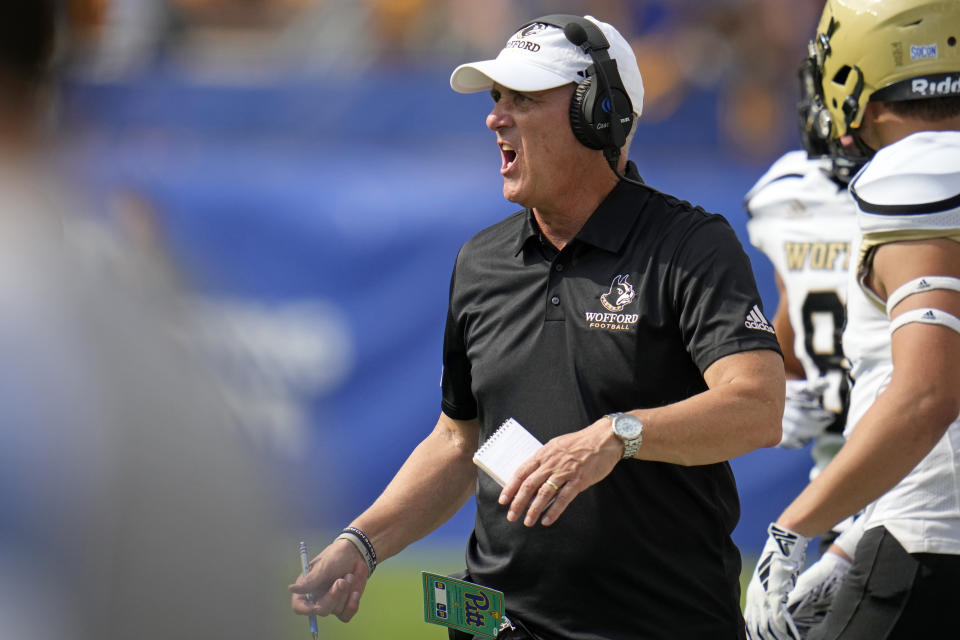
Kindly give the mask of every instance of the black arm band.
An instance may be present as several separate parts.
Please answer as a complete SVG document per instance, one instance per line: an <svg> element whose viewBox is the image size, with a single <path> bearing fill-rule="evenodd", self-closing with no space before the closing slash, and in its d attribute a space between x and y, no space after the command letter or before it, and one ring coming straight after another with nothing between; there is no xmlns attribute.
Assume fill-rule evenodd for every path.
<svg viewBox="0 0 960 640"><path fill-rule="evenodd" d="M377 565L377 557L373 546L369 539L363 531L354 527L348 527L343 529L336 539L345 539L350 541L357 549L364 559L368 569L368 576L373 573Z"/></svg>

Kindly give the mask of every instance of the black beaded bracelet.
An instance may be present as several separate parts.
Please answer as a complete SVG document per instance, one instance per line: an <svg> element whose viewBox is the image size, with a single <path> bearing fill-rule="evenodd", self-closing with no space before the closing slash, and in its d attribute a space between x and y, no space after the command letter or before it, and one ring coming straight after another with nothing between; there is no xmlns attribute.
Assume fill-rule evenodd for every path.
<svg viewBox="0 0 960 640"><path fill-rule="evenodd" d="M363 531L354 527L348 527L343 529L336 539L345 539L353 543L364 559L368 569L368 576L373 573L377 565L377 558L375 550L369 539Z"/></svg>

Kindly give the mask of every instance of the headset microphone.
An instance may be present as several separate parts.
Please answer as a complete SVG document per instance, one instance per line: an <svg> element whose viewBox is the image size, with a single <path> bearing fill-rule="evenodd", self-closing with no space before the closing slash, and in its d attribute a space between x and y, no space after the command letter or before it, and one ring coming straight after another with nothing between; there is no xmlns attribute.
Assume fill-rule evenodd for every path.
<svg viewBox="0 0 960 640"><path fill-rule="evenodd" d="M570 42L577 46L582 46L589 38L585 30L582 25L576 22L568 22L563 29L565 35Z"/></svg>

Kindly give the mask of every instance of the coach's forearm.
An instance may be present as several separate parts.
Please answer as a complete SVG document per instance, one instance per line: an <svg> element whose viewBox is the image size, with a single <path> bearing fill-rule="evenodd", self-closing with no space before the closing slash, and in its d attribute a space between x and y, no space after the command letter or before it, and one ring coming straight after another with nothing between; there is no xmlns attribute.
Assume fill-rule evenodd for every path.
<svg viewBox="0 0 960 640"><path fill-rule="evenodd" d="M704 376L710 389L683 401L660 408L635 412L645 423L643 444L638 451L637 458L691 466L714 463L731 459L758 448L777 445L781 437L785 378L782 358L775 351L757 350L728 356L710 366Z"/></svg>
<svg viewBox="0 0 960 640"><path fill-rule="evenodd" d="M384 491L370 507L350 524L364 531L373 544L379 562L398 553L411 543L427 535L454 515L475 492L477 472L471 458L477 447L479 428L475 421L455 421L442 414L433 432L417 446Z"/></svg>

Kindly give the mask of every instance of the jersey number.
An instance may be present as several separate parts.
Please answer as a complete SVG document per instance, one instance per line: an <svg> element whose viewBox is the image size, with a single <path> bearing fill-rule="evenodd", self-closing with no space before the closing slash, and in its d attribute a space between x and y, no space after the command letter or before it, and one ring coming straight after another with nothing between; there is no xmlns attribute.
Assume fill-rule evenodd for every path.
<svg viewBox="0 0 960 640"><path fill-rule="evenodd" d="M836 291L811 291L805 299L802 308L805 349L819 370L820 375L831 381L823 396L824 407L838 414L837 419L827 428L828 432L838 433L842 432L849 402L849 385L842 347L842 334L845 322L845 308Z"/></svg>
<svg viewBox="0 0 960 640"><path fill-rule="evenodd" d="M814 291L807 294L802 307L805 349L823 376L831 370L843 370L842 333L845 320L845 307L835 291Z"/></svg>

